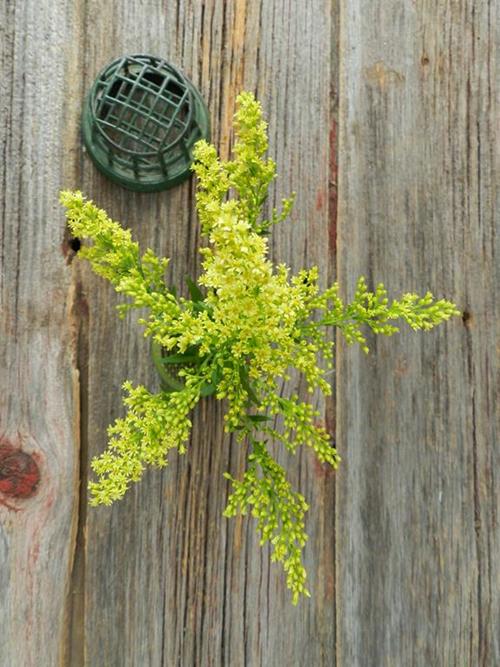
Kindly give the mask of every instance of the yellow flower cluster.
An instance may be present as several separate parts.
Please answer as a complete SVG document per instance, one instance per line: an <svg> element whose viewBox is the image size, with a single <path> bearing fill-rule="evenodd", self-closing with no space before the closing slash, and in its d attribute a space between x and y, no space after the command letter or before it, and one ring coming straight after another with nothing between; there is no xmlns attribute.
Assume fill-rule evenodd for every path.
<svg viewBox="0 0 500 667"><path fill-rule="evenodd" d="M263 542L271 541L274 560L282 561L295 604L300 594L307 594L301 552L307 538L304 529L305 499L292 490L283 470L272 458L266 446L267 439L281 442L292 454L301 444L312 448L320 462L336 467L340 459L313 405L282 393L282 380L288 381L293 368L303 374L310 392L331 393L325 373L332 368L333 348L324 331L334 326L351 343L356 342L368 350L363 328L388 336L399 330L393 322L399 318L415 329L428 329L458 313L452 302L408 294L390 304L383 284L370 293L364 279L360 277L352 303L343 304L337 283L320 293L316 266L292 276L285 265L274 266L269 259L267 233L272 226L288 218L294 198L284 199L281 211L273 210L269 220L261 220L261 211L276 170L273 160L265 157L268 142L260 105L249 92L238 96L233 160L226 162L219 159L214 147L203 141L196 144L194 170L198 178L197 209L202 231L209 245L201 249L203 271L196 284L189 281L191 299L178 298L175 291L165 284L164 275L168 260L157 258L150 249L141 256L129 233L77 192L61 194L72 234L93 240L81 252L96 272L109 280L116 290L129 298L129 302L119 306L121 314L130 307L147 308L148 316L140 321L163 354L154 357L160 364L184 364L175 387L153 394L143 387L125 384L127 414L109 428L109 448L91 464L99 480L90 483L91 502L108 504L122 497L131 483L140 480L145 465L165 466L170 448L184 452L191 428L189 413L201 398L212 393L226 404L225 429L248 441L250 463L241 481L231 479L233 486L226 511L228 517L250 506Z"/></svg>
<svg viewBox="0 0 500 667"><path fill-rule="evenodd" d="M100 456L93 459L91 466L99 478L99 482L90 482L91 505L108 504L123 497L131 482L139 482L146 464L162 467L167 466L167 454L173 448L177 448L180 453L185 453L185 445L189 439L191 424L188 415L199 399L199 386L190 386L181 391L167 395L150 393L142 386L134 387L127 381L123 386L129 395L123 399L127 410L125 418L116 420L108 429L109 441L108 449Z"/></svg>
<svg viewBox="0 0 500 667"><path fill-rule="evenodd" d="M234 490L223 515L230 517L236 515L238 511L245 515L250 506L252 516L257 519L257 527L261 534L260 546L270 541L273 547L272 561L282 562L287 576L287 584L293 594L292 601L296 605L300 594L311 596L305 585L306 571L302 563L301 552L307 540L304 528L304 514L309 509L302 494L293 491L282 467L274 461L262 441L252 440L253 450L249 457L249 466L241 482L226 474L226 478L232 482Z"/></svg>

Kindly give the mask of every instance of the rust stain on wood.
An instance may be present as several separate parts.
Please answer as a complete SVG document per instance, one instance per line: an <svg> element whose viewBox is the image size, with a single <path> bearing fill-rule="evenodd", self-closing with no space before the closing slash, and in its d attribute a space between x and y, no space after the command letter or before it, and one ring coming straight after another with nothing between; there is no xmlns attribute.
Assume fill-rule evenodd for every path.
<svg viewBox="0 0 500 667"><path fill-rule="evenodd" d="M318 459L314 457L310 462L314 470L315 478L328 479L334 477L335 471L329 464L325 463L321 463Z"/></svg>
<svg viewBox="0 0 500 667"><path fill-rule="evenodd" d="M18 499L23 500L31 497L37 492L40 480L40 470L34 454L29 454L16 447L6 440L0 441L0 493L11 499Z"/></svg>
<svg viewBox="0 0 500 667"><path fill-rule="evenodd" d="M337 124L336 120L332 120L329 136L329 227L328 231L329 243L329 252L330 256L335 255L337 244L337 220L338 198L337 181L338 175L337 152Z"/></svg>
<svg viewBox="0 0 500 667"><path fill-rule="evenodd" d="M316 211L320 211L323 209L325 200L325 195L324 191L321 189L317 192L316 196L316 200L315 205Z"/></svg>
<svg viewBox="0 0 500 667"><path fill-rule="evenodd" d="M378 61L370 67L364 69L364 79L370 84L384 90L391 86L402 84L405 80L404 75L389 67L382 61Z"/></svg>
<svg viewBox="0 0 500 667"><path fill-rule="evenodd" d="M227 26L228 32L228 43L224 45L225 54L231 54L231 58L226 67L228 74L225 84L225 102L222 117L219 151L222 158L227 159L230 153L232 134L230 130L235 107L236 96L240 93L244 86L245 74L245 57L247 4L246 0L242 0L234 4L233 26Z"/></svg>

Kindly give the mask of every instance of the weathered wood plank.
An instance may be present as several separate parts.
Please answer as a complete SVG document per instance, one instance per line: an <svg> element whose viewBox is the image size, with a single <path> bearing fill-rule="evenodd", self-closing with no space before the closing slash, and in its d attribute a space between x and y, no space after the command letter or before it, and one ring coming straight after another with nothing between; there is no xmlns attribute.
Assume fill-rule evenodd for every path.
<svg viewBox="0 0 500 667"><path fill-rule="evenodd" d="M226 522L221 516L227 491L222 471L242 472L245 451L222 438L220 410L209 400L197 415L189 453L163 473L153 472L117 507L88 511L82 503L77 527L78 438L83 437L83 456L103 450L106 425L120 413L119 386L125 377L155 386L148 350L133 319L117 322L111 289L72 259L67 243L61 253L62 215L56 202L59 186L78 186L131 228L143 243L173 258L172 280L196 273L198 237L191 184L160 195L133 195L105 181L79 151L78 124L83 92L101 66L120 53L145 50L167 55L199 84L212 110L215 141L227 154L235 95L244 87L257 91L270 121L271 147L281 175L272 204L294 188L299 192L294 225L275 230L272 253L296 267L315 262L333 278L336 234L335 89L335 8L328 2L177 2L164 7L94 1L73 6L61 1L55 4L25 2L0 4L1 117L0 312L0 664L116 665L265 664L358 665L499 664L498 505L493 478L499 463L495 437L493 232L497 199L492 68L497 20L492 4L461 0L451 3L345 3L342 25L340 236L340 281L351 295L357 274L386 282L391 291L430 288L458 301L465 318L424 337L405 333L397 339L374 342L371 359L340 346L338 380L338 446L344 460L338 478L337 545L333 533L333 481L307 457L285 460L293 480L311 501L307 558L314 600L291 609L280 569L269 566L267 551L260 551L250 520ZM333 430L333 405L327 405L324 418ZM337 592L334 586L334 545L337 552ZM72 607L66 615L68 589Z"/></svg>
<svg viewBox="0 0 500 667"><path fill-rule="evenodd" d="M494 315L494 231L497 214L493 80L496 20L495 3L464 0L443 3L387 1L375 4L351 0L342 4L340 93L339 196L339 277L346 293L352 295L356 277L362 273L373 283L383 280L392 292L430 289L455 300L466 315L430 334L405 333L394 339L372 341L372 357L366 358L357 350L340 347L338 370L338 443L344 466L338 477L337 542L338 661L343 665L500 665L499 639L498 492L494 477L498 468L498 442L495 438Z"/></svg>
<svg viewBox="0 0 500 667"><path fill-rule="evenodd" d="M71 173L75 162L76 118L70 102L78 79L71 81L66 75L79 39L78 24L70 3L58 2L56 6L30 1L0 3L0 314L0 664L11 667L60 664L63 658L67 621L65 614L71 574L77 513L78 459L78 377L74 355L76 314L70 270L63 251L63 217L57 200L63 172Z"/></svg>
<svg viewBox="0 0 500 667"><path fill-rule="evenodd" d="M228 490L221 474L226 470L242 474L245 451L223 438L220 409L209 400L195 416L193 437L186 457L172 460L166 472L153 471L120 503L109 509L91 509L86 518L84 654L74 650L87 665L140 665L331 665L334 648L334 569L333 479L315 466L311 457L286 460L291 477L311 502L308 525L311 538L306 551L313 599L293 609L280 568L269 565L269 552L260 550L251 520L227 521L221 516ZM236 94L243 88L257 91L270 123L271 153L276 157L281 178L273 194L273 203L295 188L299 193L294 224L275 232L273 254L296 267L317 262L325 273L333 270L333 247L329 246L330 93L331 31L335 15L330 2L291 3L284 0L261 2L212 0L205 2L150 3L146 12L143 3L86 2L85 87L106 62L122 53L143 51L162 54L181 67L201 89L212 113L214 140L226 154L232 140L229 132ZM126 378L156 386L147 344L133 318L119 323L114 312L115 299L109 286L85 272L84 287L89 306L88 426L89 455L97 454L106 446L105 426L121 413L120 384ZM135 195L105 181L86 158L80 184L84 192L133 230L140 243L173 258L172 278L176 281L198 270L198 231L193 209L193 186L188 184L158 195Z"/></svg>

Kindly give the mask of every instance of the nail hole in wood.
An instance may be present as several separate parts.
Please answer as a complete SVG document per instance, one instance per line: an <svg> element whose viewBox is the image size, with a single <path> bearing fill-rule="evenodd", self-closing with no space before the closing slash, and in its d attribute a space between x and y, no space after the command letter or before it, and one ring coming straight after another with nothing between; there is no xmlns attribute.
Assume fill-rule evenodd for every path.
<svg viewBox="0 0 500 667"><path fill-rule="evenodd" d="M468 311L463 311L462 316L462 321L465 326L470 326L472 321L472 314Z"/></svg>
<svg viewBox="0 0 500 667"><path fill-rule="evenodd" d="M74 238L70 238L69 243L69 247L76 253L80 250L81 246L81 242L79 238L75 237Z"/></svg>
<svg viewBox="0 0 500 667"><path fill-rule="evenodd" d="M66 263L70 265L75 256L79 251L81 249L82 245L80 238L76 237L72 237L68 228L65 228L61 246L63 254L66 259Z"/></svg>

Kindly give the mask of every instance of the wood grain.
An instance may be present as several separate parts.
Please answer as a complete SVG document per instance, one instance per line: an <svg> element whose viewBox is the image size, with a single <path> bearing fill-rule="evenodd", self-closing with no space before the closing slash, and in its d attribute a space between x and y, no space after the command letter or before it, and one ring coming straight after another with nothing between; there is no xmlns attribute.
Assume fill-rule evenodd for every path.
<svg viewBox="0 0 500 667"><path fill-rule="evenodd" d="M339 274L345 294L352 295L356 277L363 273L372 284L383 279L391 293L427 289L455 300L465 316L429 334L403 333L395 339L372 341L372 357L366 358L357 350L340 346L337 378L338 442L344 465L338 481L337 534L337 658L340 665L499 665L499 611L498 458L495 410L495 311L494 236L498 216L495 113L493 70L498 31L494 3L463 0L447 3L360 2L356 0L342 3L341 37L339 179Z"/></svg>
<svg viewBox="0 0 500 667"><path fill-rule="evenodd" d="M498 62L499 16L492 0L341 2L340 11L335 0L175 0L88 0L81 2L19 0L0 4L0 650L1 666L64 665L74 667L267 666L490 666L500 664L498 450L494 364L497 269L494 260L495 225L498 221L498 112L493 69ZM56 197L60 187L78 187L129 228L142 245L172 258L170 280L177 283L200 270L193 182L159 194L134 194L110 183L96 171L80 143L79 118L83 97L99 70L115 56L136 52L159 53L182 68L204 94L212 116L214 141L226 157L233 142L230 127L237 92L249 88L261 99L269 124L271 153L281 174L271 192L270 207L294 189L299 193L292 223L273 230L272 255L296 269L316 263L325 283L339 277L344 294L351 296L359 273L373 283L383 279L391 293L427 289L456 301L464 316L428 334L405 332L391 339L373 340L369 358L338 341L336 401L320 405L343 460L337 476L329 475L304 452L295 458L278 453L292 481L310 501L306 558L313 598L292 608L282 572L259 547L252 520L222 518L228 490L221 473L243 474L246 450L223 436L221 408L209 399L195 412L193 434L186 457L173 457L166 471L153 471L112 508L87 509L88 460L106 447L106 426L122 413L121 384L126 378L158 388L147 344L134 317L118 321L113 290L75 258Z"/></svg>
<svg viewBox="0 0 500 667"><path fill-rule="evenodd" d="M307 525L311 536L306 553L313 599L293 609L280 567L270 566L268 550L260 550L252 520L228 521L221 516L229 489L222 475L226 469L241 476L244 469L245 449L223 437L221 410L209 400L194 415L193 435L186 457L173 458L167 471L153 471L115 507L89 510L85 522L84 630L74 632L73 659L89 665L274 665L331 664L334 642L334 583L333 476L326 476L307 456L285 460L293 481L312 502ZM316 1L303 6L284 1L262 2L208 2L150 3L146 12L141 3L102 2L91 0L86 4L86 32L85 55L86 89L103 64L122 53L143 51L161 54L180 66L201 90L212 114L214 141L227 156L232 140L230 130L236 95L244 88L258 92L271 128L271 154L276 158L281 178L271 194L272 205L293 189L300 191L293 223L275 233L272 253L295 268L317 262L325 273L332 270L334 258L329 249L330 63L332 17L330 4ZM114 311L116 299L108 285L84 272L83 283L89 306L88 429L89 455L102 451L106 443L105 428L121 411L120 385L125 378L157 387L146 341L133 318L119 322ZM172 258L172 281L179 282L198 271L198 230L191 183L158 195L139 195L124 191L100 177L86 157L79 186L114 217L130 227L144 248L148 246Z"/></svg>
<svg viewBox="0 0 500 667"><path fill-rule="evenodd" d="M67 62L64 57L79 40L69 3L59 2L56 13L43 3L29 1L20 3L0 3L0 180L1 186L0 233L0 665L10 666L58 665L63 658L67 623L66 612L76 531L78 472L78 376L75 358L75 302L70 268L64 253L62 216L58 202L63 170L72 171L75 160L76 118L70 106L74 84L67 80Z"/></svg>

